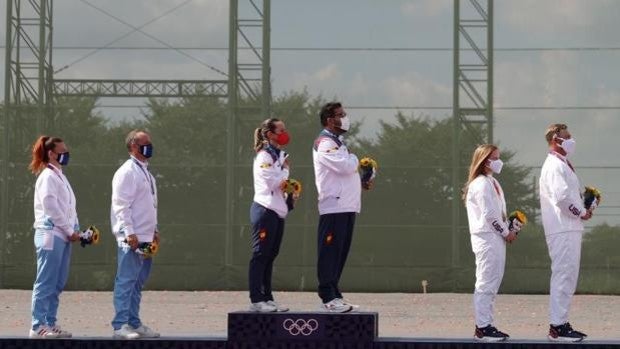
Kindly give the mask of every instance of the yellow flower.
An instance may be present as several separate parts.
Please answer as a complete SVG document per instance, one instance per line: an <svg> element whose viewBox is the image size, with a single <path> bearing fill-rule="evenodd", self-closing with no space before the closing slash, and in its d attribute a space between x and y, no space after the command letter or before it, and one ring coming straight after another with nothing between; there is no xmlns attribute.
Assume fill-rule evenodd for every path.
<svg viewBox="0 0 620 349"><path fill-rule="evenodd" d="M527 218L525 214L522 211L516 210L510 214L509 219L511 221L516 218L520 223L524 225L527 224Z"/></svg>
<svg viewBox="0 0 620 349"><path fill-rule="evenodd" d="M92 243L94 244L98 244L100 240L100 232L95 226L91 226L90 228L92 231L93 232L92 237Z"/></svg>
<svg viewBox="0 0 620 349"><path fill-rule="evenodd" d="M152 242L150 245L150 251L151 255L155 255L158 251L159 247L158 249L158 244L156 242Z"/></svg>
<svg viewBox="0 0 620 349"><path fill-rule="evenodd" d="M289 183L288 180L283 180L285 181L282 181L280 188L282 191L283 192L288 192Z"/></svg>
<svg viewBox="0 0 620 349"><path fill-rule="evenodd" d="M375 169L378 167L377 162L373 159L369 157L365 157L360 160L359 165L360 167L364 167L368 168L369 167Z"/></svg>
<svg viewBox="0 0 620 349"><path fill-rule="evenodd" d="M281 190L285 193L291 194L300 195L302 191L302 184L298 181L294 179L286 179L281 185Z"/></svg>
<svg viewBox="0 0 620 349"><path fill-rule="evenodd" d="M585 188L586 192L590 192L596 199L600 201L601 195L601 193L597 188L589 186L586 186Z"/></svg>
<svg viewBox="0 0 620 349"><path fill-rule="evenodd" d="M302 186L300 182L294 179L290 179L289 181L292 188L293 195L294 194L300 195L298 194L300 194L302 190Z"/></svg>

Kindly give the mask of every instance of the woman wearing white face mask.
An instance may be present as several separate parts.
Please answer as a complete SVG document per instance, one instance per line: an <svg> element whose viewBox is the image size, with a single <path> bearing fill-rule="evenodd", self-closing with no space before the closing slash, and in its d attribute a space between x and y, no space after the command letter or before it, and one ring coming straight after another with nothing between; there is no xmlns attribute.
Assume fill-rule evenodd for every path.
<svg viewBox="0 0 620 349"><path fill-rule="evenodd" d="M486 144L478 147L474 152L469 170L468 180L463 191L463 198L466 204L472 248L476 261L476 281L474 294L475 328L474 339L485 341L502 341L508 339L508 335L496 329L493 325L493 307L495 298L502 280L504 271L506 242L515 241L517 232L521 229L520 224L514 224L510 230L506 213L506 204L503 191L499 183L492 175L501 173L503 163L499 158L500 153L497 146Z"/></svg>

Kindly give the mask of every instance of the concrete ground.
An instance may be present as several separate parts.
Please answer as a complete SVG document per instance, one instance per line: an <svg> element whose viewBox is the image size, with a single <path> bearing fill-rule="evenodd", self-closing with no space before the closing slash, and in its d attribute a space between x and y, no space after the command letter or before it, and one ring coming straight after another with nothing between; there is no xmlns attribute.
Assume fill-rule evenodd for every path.
<svg viewBox="0 0 620 349"><path fill-rule="evenodd" d="M379 336L384 337L412 337L471 338L473 332L472 297L468 294L414 294L392 293L386 294L350 293L345 295L350 301L362 305L362 310L379 312ZM247 309L248 303L247 292L184 292L148 291L143 293L141 316L143 322L166 336L226 336L227 312ZM62 293L58 318L61 325L78 336L112 336L110 321L113 315L112 292L92 292L74 291ZM545 339L548 328L548 295L499 295L496 304L496 326L516 339ZM571 313L571 322L575 328L586 332L591 340L620 340L620 296L601 296L579 295L574 298ZM29 327L31 290L0 290L0 336L26 336ZM320 302L314 293L289 292L278 292L275 296L279 302L297 311L316 311Z"/></svg>

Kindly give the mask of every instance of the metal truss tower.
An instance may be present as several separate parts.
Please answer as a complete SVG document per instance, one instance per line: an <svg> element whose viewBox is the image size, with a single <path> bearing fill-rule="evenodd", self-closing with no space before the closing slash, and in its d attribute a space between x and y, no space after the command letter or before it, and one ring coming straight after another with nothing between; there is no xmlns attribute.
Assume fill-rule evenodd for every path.
<svg viewBox="0 0 620 349"><path fill-rule="evenodd" d="M7 0L6 9L5 89L1 147L2 158L0 168L0 262L4 267L5 245L6 236L9 232L9 213L10 201L9 194L10 168L10 147L11 121L19 117L24 108L38 108L36 129L42 132L51 118L53 96L52 91L52 0ZM3 272L0 276L0 287L3 286Z"/></svg>
<svg viewBox="0 0 620 349"><path fill-rule="evenodd" d="M239 150L237 146L238 132L239 125L243 122L252 122L256 125L258 120L268 118L271 114L271 103L270 56L271 0L230 0L229 23L229 82L228 86L229 116L227 123L228 136L227 143L227 160L226 167L227 171L226 192L227 203L226 210L226 240L225 263L227 267L232 265L234 224L236 207L237 176L235 172L238 161ZM246 97L245 101L241 102L242 95ZM241 46L249 50L240 51Z"/></svg>
<svg viewBox="0 0 620 349"><path fill-rule="evenodd" d="M20 111L27 107L39 108L37 130L44 133L53 120L54 98L61 96L124 97L173 97L204 96L227 99L230 113L227 124L228 139L227 150L226 219L227 245L226 264L232 264L231 235L233 231L234 219L236 171L238 144L237 133L240 111L247 109L254 111L257 118L265 118L270 115L271 101L270 58L270 0L230 0L229 75L225 80L149 80L55 79L52 61L53 22L52 18L53 0L6 0L6 48L4 116L2 121L0 212L0 264L5 254L5 241L9 226L10 144L11 120L20 117ZM247 57L246 47L252 54ZM0 287L2 287L2 275L0 275Z"/></svg>
<svg viewBox="0 0 620 349"><path fill-rule="evenodd" d="M479 135L474 129L474 125L480 125L486 132L486 139L478 139L478 143L493 143L493 0L454 0L453 49L453 126L452 171L453 200L452 205L452 267L458 267L460 263L460 246L459 242L463 233L460 228L460 212L463 206L460 196L464 170L462 163L463 156L468 159L471 153L464 153L461 138L463 131L472 131L471 135Z"/></svg>

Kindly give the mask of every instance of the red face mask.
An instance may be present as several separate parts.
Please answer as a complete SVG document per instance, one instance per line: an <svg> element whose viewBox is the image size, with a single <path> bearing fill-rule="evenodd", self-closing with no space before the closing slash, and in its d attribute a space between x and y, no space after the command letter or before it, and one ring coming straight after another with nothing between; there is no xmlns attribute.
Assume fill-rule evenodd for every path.
<svg viewBox="0 0 620 349"><path fill-rule="evenodd" d="M283 132L277 135L276 142L279 145L283 146L288 144L290 140L290 136L289 136L288 132L284 131Z"/></svg>

